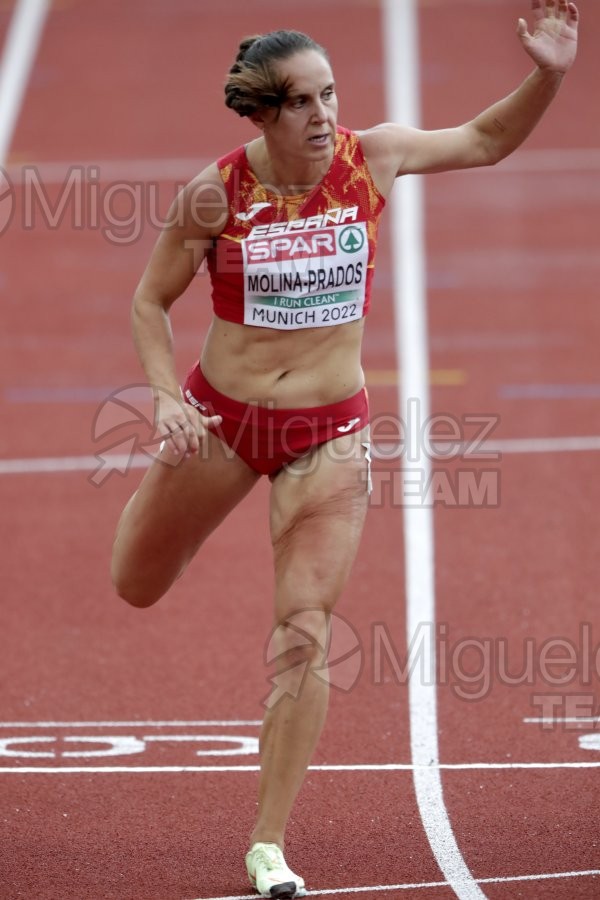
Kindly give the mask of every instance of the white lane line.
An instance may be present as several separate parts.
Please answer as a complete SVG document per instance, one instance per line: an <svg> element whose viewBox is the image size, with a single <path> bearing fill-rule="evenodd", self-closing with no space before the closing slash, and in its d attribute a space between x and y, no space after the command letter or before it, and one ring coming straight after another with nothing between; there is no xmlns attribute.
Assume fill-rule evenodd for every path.
<svg viewBox="0 0 600 900"><path fill-rule="evenodd" d="M309 891L310 896L317 895L323 896L372 892L399 891L451 887L448 881L437 881L435 882L409 883L390 885L378 885L359 887L322 889ZM476 880L478 884L498 884L567 879L579 877L594 877L600 875L600 870L576 871L534 874L530 875L482 878ZM208 898L197 898L197 900L256 900L257 893L243 895L233 895Z"/></svg>
<svg viewBox="0 0 600 900"><path fill-rule="evenodd" d="M116 472L123 474L129 469L147 468L153 460L145 454L99 454L98 456L84 455L80 456L0 459L0 475L57 473L62 472L87 472L99 469L102 461ZM600 451L600 436L575 436L503 439L479 442L465 443L457 447L453 458L459 454L468 459L484 454L515 454L593 452ZM447 459L448 455L441 450L437 454L436 447L442 448L445 442L441 440L432 440L431 447L433 458ZM382 458L390 458L393 441L386 439L381 443L386 447Z"/></svg>
<svg viewBox="0 0 600 900"><path fill-rule="evenodd" d="M485 896L474 880L456 842L444 800L439 766L435 642L433 626L430 642L421 644L425 651L425 677L421 678L421 665L414 665L418 633L422 622L435 623L433 512L425 503L421 507L403 504L407 622L407 642L409 649L409 710L411 757L416 798L423 826L436 861L459 900L482 900ZM394 312L396 353L400 366L399 404L402 422L413 423L412 412L417 404L419 422L429 421L428 354L427 342L423 192L422 178L406 176L399 179L391 205ZM388 120L420 127L418 14L416 0L383 0L382 14ZM424 483L429 483L431 461L426 454L421 454ZM408 428L408 445L419 447L421 442L414 426Z"/></svg>
<svg viewBox="0 0 600 900"><path fill-rule="evenodd" d="M600 761L578 762L524 763L469 763L420 765L416 764L371 764L319 765L309 766L310 772L410 772L414 773L419 770L467 771L570 770L583 770L600 768ZM179 765L165 766L24 766L0 767L0 775L5 774L152 774L205 773L256 773L260 771L260 765Z"/></svg>
<svg viewBox="0 0 600 900"><path fill-rule="evenodd" d="M108 728L137 727L144 728L221 726L235 727L242 726L258 726L262 725L262 720L202 720L194 721L172 720L159 721L153 720L148 721L135 720L131 721L83 721L69 722L49 721L27 722L0 722L0 729L5 728L86 728L90 727L95 728Z"/></svg>
<svg viewBox="0 0 600 900"><path fill-rule="evenodd" d="M35 170L40 181L47 185L58 185L68 180L70 173L75 170L84 172L89 179L98 183L117 181L131 181L135 183L156 180L187 180L203 169L212 161L208 158L173 158L160 159L138 159L39 161L32 160L8 164L5 169L12 182L17 186L21 181L25 167ZM548 148L546 149L517 151L497 166L458 171L454 175L458 176L475 173L490 176L544 172L570 171L578 173L600 170L600 148L570 148L565 150Z"/></svg>
<svg viewBox="0 0 600 900"><path fill-rule="evenodd" d="M6 39L0 70L0 166L4 165L10 146L22 103L28 78L31 70L51 0L19 0L12 16Z"/></svg>

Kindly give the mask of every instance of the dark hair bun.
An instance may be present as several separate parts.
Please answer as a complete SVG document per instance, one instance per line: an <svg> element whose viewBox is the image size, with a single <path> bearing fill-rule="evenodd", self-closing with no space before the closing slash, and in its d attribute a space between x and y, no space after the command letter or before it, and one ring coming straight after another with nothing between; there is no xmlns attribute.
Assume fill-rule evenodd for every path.
<svg viewBox="0 0 600 900"><path fill-rule="evenodd" d="M275 73L273 66L275 61L287 58L298 52L313 50L320 52L327 59L327 52L307 35L300 32L280 30L246 37L240 42L236 59L229 71L225 86L225 102L228 107L233 109L241 116L249 116L262 107L280 107L287 97L287 85Z"/></svg>
<svg viewBox="0 0 600 900"><path fill-rule="evenodd" d="M236 59L236 62L242 62L251 46L263 36L260 35L253 35L245 38L240 42L239 49Z"/></svg>

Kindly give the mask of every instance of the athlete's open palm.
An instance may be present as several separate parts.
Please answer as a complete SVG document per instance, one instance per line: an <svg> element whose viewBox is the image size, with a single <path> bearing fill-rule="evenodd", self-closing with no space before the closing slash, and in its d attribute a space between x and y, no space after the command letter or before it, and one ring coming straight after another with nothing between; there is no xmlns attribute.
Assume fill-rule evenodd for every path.
<svg viewBox="0 0 600 900"><path fill-rule="evenodd" d="M576 5L566 0L532 0L533 17L534 21L533 34L529 33L526 21L520 18L518 25L518 33L525 50L539 67L560 73L567 72L576 58L579 15Z"/></svg>

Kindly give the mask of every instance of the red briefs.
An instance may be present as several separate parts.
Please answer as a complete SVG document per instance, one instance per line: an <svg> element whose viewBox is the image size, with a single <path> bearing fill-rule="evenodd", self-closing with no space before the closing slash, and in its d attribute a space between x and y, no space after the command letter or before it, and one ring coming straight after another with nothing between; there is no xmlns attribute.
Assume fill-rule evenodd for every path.
<svg viewBox="0 0 600 900"><path fill-rule="evenodd" d="M197 364L188 375L183 389L185 400L206 416L221 415L223 422L211 430L258 473L273 476L285 465L306 454L312 449L336 437L361 430L368 425L369 415L367 390L363 388L353 396L333 404L303 409L275 409L272 403L261 405L243 403L221 394L208 383Z"/></svg>

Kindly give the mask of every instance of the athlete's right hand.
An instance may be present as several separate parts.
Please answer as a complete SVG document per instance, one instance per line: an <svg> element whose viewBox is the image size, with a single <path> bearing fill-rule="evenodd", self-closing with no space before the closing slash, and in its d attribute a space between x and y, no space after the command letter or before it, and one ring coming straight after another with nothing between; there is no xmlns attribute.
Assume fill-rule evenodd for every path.
<svg viewBox="0 0 600 900"><path fill-rule="evenodd" d="M219 425L223 418L217 415L210 417L203 416L198 410L183 401L174 398L161 396L157 403L156 416L158 437L162 439L161 452L170 451L174 456L188 457L198 453L202 443L205 439L209 429Z"/></svg>

